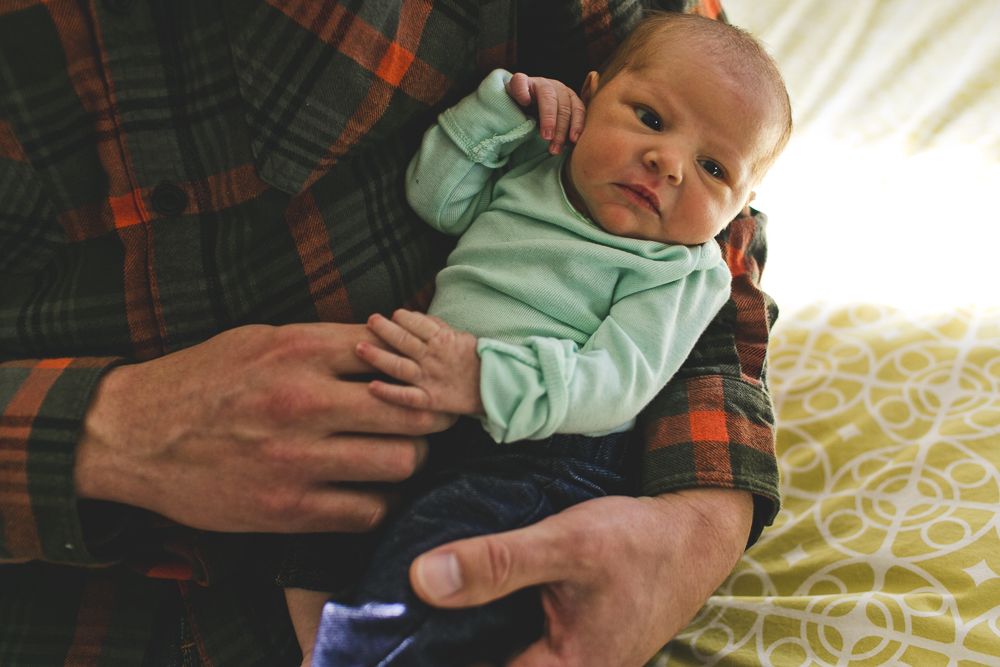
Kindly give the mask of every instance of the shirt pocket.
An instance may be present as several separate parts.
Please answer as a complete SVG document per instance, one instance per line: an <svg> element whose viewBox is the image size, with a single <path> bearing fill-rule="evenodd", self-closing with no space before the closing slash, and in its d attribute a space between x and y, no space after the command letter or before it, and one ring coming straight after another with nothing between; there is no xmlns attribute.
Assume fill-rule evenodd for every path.
<svg viewBox="0 0 1000 667"><path fill-rule="evenodd" d="M251 11L240 0L226 0L223 4L235 73L247 120L251 148L260 179L289 194L298 194L327 172L349 151L354 155L380 142L398 140L400 130L421 118L426 128L443 102L451 101L459 83L476 78L476 6L470 5L471 17L458 17L420 3L391 0L360 5L355 13L335 2L289 1L281 10L262 2Z"/></svg>

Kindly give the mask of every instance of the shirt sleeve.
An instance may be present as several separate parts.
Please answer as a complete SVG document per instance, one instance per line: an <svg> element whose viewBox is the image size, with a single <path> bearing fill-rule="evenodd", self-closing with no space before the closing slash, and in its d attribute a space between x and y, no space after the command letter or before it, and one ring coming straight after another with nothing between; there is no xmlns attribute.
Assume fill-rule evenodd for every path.
<svg viewBox="0 0 1000 667"><path fill-rule="evenodd" d="M506 92L505 85L513 75L503 70L495 70L485 78L476 91L440 115L437 124L431 126L424 135L420 149L411 161L406 174L407 199L413 209L430 225L446 233L457 235L463 233L475 218L487 208L492 198L493 185L502 173L500 169L507 165L512 152L532 135L536 122L526 116Z"/></svg>
<svg viewBox="0 0 1000 667"><path fill-rule="evenodd" d="M260 562L271 557L258 537L218 533L187 528L146 510L112 502L76 498L74 484L75 449L90 400L104 374L124 361L117 357L10 361L0 364L0 556L0 564L33 561L85 566L106 565L119 562L148 577L196 581L205 584L236 571L251 553Z"/></svg>
<svg viewBox="0 0 1000 667"><path fill-rule="evenodd" d="M525 345L514 345L490 339L480 339L478 346L481 362L481 395L487 414L484 424L497 443L544 438L554 433L603 433L630 422L679 367L714 314L724 304L729 292L729 274L713 243L697 249L705 265L675 281L631 294L613 304L608 315L581 349L572 341L538 337L529 338Z"/></svg>
<svg viewBox="0 0 1000 667"><path fill-rule="evenodd" d="M92 547L99 547L120 529L131 510L122 506L120 511L94 513L99 518L85 531L81 517L81 504L86 515L87 503L76 499L74 491L75 448L91 395L106 371L121 360L115 358L67 358L57 359L9 361L0 365L0 525L0 563L36 560L73 564L94 564L108 561L95 555Z"/></svg>
<svg viewBox="0 0 1000 667"><path fill-rule="evenodd" d="M640 415L637 431L643 439L642 492L649 495L697 487L720 487L748 491L754 495L754 517L748 546L756 541L764 527L772 523L780 507L779 476L774 446L775 416L767 385L766 354L769 334L777 315L777 306L760 288L760 275L766 256L765 215L751 209L751 214L739 217L717 238L732 275L731 297L709 325L676 375Z"/></svg>

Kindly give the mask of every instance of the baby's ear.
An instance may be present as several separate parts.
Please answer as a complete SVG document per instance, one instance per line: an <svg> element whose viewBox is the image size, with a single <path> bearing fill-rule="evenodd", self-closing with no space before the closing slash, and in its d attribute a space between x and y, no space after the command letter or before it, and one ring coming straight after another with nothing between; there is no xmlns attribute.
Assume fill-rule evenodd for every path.
<svg viewBox="0 0 1000 667"><path fill-rule="evenodd" d="M596 71L592 71L587 75L580 92L580 98L583 102L585 106L588 106L599 86L599 75Z"/></svg>

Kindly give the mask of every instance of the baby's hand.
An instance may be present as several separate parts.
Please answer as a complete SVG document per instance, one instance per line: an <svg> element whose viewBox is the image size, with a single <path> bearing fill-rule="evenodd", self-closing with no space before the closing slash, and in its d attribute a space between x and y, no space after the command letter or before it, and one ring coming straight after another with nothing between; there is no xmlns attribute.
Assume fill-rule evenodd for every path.
<svg viewBox="0 0 1000 667"><path fill-rule="evenodd" d="M476 349L478 340L470 334L454 330L440 319L417 312L399 309L395 312L391 321L377 314L371 316L368 321L368 328L397 352L385 350L365 342L358 343L355 354L378 370L409 385L404 386L374 380L368 385L372 394L388 402L411 408L458 414L481 414L485 412L480 396L480 362Z"/></svg>
<svg viewBox="0 0 1000 667"><path fill-rule="evenodd" d="M574 143L578 140L583 128L586 108L575 92L559 81L537 77L529 77L522 73L516 73L507 85L507 89L512 98L522 106L537 105L540 133L542 138L550 141L549 152L554 155L560 153L566 140Z"/></svg>

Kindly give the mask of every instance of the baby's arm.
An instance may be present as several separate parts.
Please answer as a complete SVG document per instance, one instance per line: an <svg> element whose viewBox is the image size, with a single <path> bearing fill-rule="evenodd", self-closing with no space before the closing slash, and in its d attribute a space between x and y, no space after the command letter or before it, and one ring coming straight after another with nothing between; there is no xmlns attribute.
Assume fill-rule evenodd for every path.
<svg viewBox="0 0 1000 667"><path fill-rule="evenodd" d="M554 433L602 433L628 422L660 389L681 364L713 316L726 301L731 278L715 244L698 248L670 247L657 267L659 276L622 279L617 300L581 348L571 340L548 336L530 336L519 345L455 332L430 317L400 310L393 319L401 324L413 317L418 336L400 327L383 327L384 318L374 317L369 324L396 353L361 346L359 355L390 376L417 387L376 383L371 390L388 402L457 413L486 414L486 429L497 442L544 438ZM425 341L445 332L463 340L461 361L445 345L429 357L442 366L431 378L425 378ZM456 394L464 399L479 398L476 407L444 401L436 383L458 383L462 373L467 375Z"/></svg>
<svg viewBox="0 0 1000 667"><path fill-rule="evenodd" d="M395 312L391 321L377 314L371 316L368 321L368 327L395 351L386 350L364 342L358 344L356 351L359 357L387 375L408 385L400 385L379 381L372 381L369 386L374 395L392 403L414 408L456 414L483 414L484 410L480 394L480 361L477 352L477 339L470 334L454 330L440 319L417 312L399 309Z"/></svg>
<svg viewBox="0 0 1000 667"><path fill-rule="evenodd" d="M444 112L425 134L420 148L411 161L406 174L407 200L416 213L430 225L446 233L457 235L463 233L477 216L490 206L494 187L505 168L514 167L522 161L545 155L544 143L533 139L537 122L525 114L525 108L539 116L539 133L549 142L548 153L560 153L566 140L575 141L583 127L585 108L575 93L559 82L496 70L486 77L475 92Z"/></svg>

